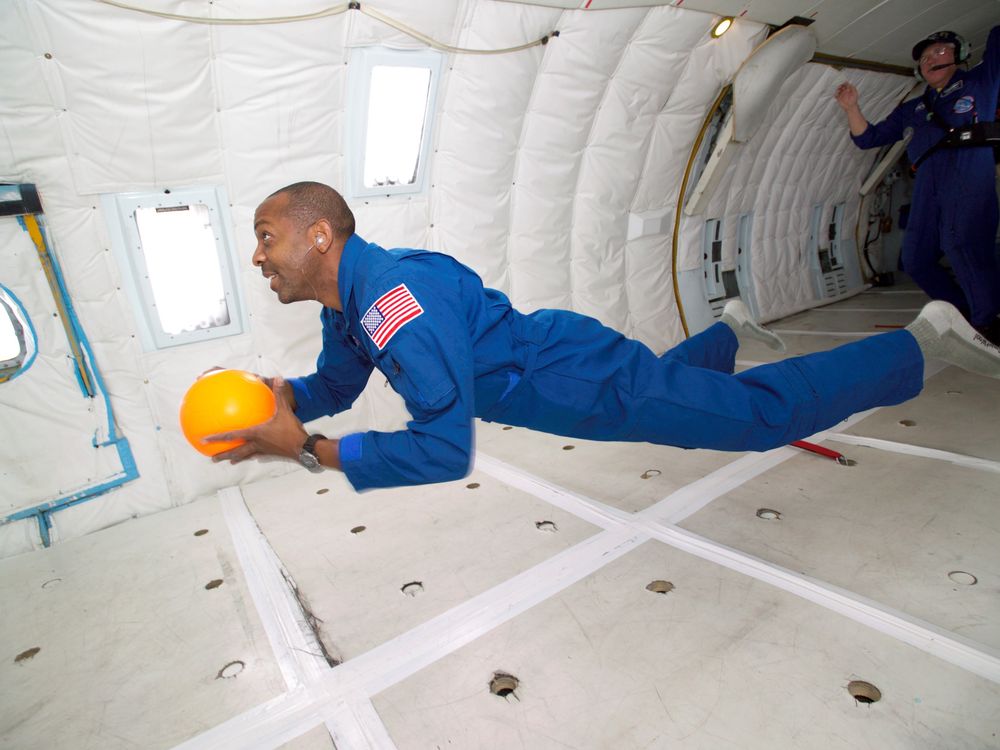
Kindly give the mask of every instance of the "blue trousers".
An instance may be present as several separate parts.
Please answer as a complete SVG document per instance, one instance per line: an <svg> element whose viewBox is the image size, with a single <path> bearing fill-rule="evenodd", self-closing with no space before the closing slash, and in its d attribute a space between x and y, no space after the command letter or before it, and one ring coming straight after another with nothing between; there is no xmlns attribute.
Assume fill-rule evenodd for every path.
<svg viewBox="0 0 1000 750"><path fill-rule="evenodd" d="M761 451L782 446L834 425L854 413L874 407L900 403L917 395L923 386L923 356L913 336L904 330L878 335L827 351L794 358L733 374L738 341L729 327L719 322L660 356L641 343L627 338L591 318L568 312L550 313L546 337L533 348L522 376L504 397L484 415L485 419L566 436L595 440L638 441L683 447L736 451Z"/></svg>
<svg viewBox="0 0 1000 750"><path fill-rule="evenodd" d="M901 254L904 269L930 297L955 304L976 328L986 326L1000 313L1000 270L997 266L995 240L998 223L998 208L995 184L995 169L991 149L956 149L936 154L919 168ZM942 254L948 258L954 275L939 264Z"/></svg>

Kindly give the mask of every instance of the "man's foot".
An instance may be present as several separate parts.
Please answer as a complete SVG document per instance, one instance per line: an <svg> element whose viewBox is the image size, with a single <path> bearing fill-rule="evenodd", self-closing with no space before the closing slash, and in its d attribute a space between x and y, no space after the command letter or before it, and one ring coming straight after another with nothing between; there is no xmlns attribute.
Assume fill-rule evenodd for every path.
<svg viewBox="0 0 1000 750"><path fill-rule="evenodd" d="M933 357L972 372L1000 379L1000 347L992 343L968 323L956 307L946 302L937 300L926 304L915 320L906 327L917 341L925 357Z"/></svg>
<svg viewBox="0 0 1000 750"><path fill-rule="evenodd" d="M741 343L748 339L759 341L765 344L773 350L780 352L786 352L786 346L779 336L757 323L753 318L745 303L738 299L733 299L726 303L720 320L731 328Z"/></svg>

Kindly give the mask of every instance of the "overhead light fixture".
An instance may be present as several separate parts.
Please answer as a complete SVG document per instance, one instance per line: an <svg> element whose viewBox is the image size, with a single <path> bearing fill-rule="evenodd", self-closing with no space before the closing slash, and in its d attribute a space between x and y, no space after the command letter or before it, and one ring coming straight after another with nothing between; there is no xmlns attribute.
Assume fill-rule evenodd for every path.
<svg viewBox="0 0 1000 750"><path fill-rule="evenodd" d="M719 38L731 27L734 19L727 16L728 17L723 17L715 24L710 33L712 38Z"/></svg>

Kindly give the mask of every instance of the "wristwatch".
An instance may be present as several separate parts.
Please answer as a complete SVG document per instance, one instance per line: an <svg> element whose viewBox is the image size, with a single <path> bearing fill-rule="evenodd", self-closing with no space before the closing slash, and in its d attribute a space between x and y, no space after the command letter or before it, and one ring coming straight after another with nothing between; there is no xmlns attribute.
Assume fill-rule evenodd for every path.
<svg viewBox="0 0 1000 750"><path fill-rule="evenodd" d="M317 441L327 439L324 435L318 433L309 435L299 452L298 459L301 465L311 472L316 473L321 473L324 468L315 452L315 448Z"/></svg>

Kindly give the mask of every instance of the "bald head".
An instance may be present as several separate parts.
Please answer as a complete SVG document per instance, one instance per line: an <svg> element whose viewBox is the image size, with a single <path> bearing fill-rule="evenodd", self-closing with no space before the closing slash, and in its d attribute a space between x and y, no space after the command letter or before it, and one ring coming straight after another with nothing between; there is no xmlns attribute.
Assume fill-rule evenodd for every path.
<svg viewBox="0 0 1000 750"><path fill-rule="evenodd" d="M268 200L283 195L287 198L284 212L299 229L304 229L323 219L329 222L338 239L345 242L355 231L355 217L339 192L322 183L306 181L292 184L278 190L268 196Z"/></svg>

